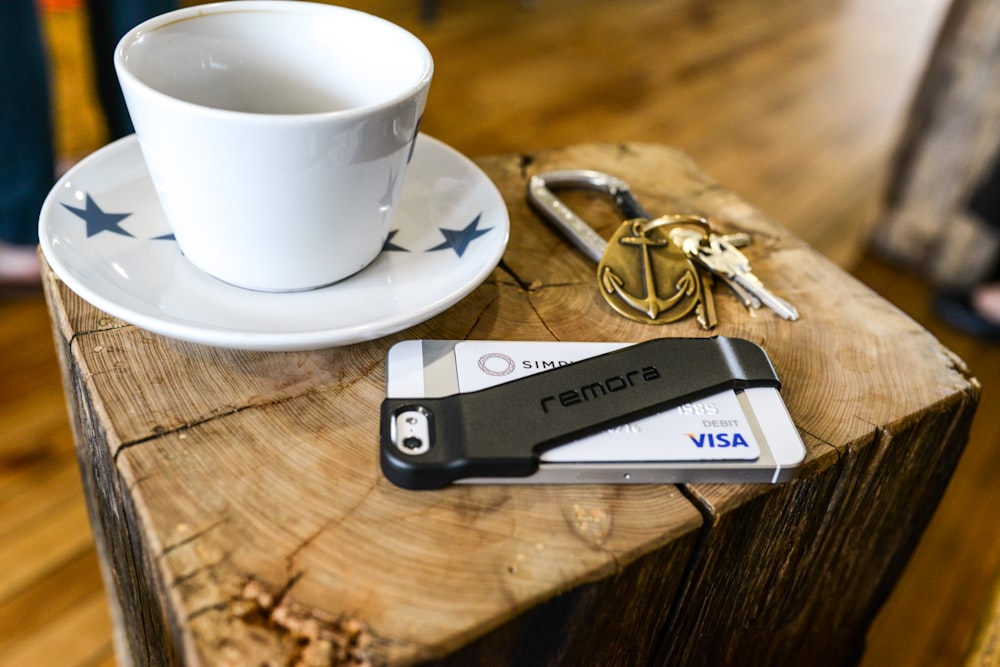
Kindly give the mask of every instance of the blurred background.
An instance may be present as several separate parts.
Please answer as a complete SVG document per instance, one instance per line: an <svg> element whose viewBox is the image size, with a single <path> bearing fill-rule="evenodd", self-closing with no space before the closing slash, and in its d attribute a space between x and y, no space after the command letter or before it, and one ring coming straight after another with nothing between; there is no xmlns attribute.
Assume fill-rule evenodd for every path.
<svg viewBox="0 0 1000 667"><path fill-rule="evenodd" d="M966 362L985 387L972 438L950 487L902 580L871 629L864 665L962 665L978 623L990 615L990 592L1000 565L1000 527L994 508L1000 504L1000 427L993 415L1000 407L992 387L1000 369L1000 346L949 329L931 310L932 297L941 287L974 282L993 269L996 243L992 236L962 215L963 198L993 157L997 86L992 49L1000 10L983 7L995 0L541 0L374 0L336 3L368 11L405 26L427 43L437 64L422 130L472 157L500 153L519 153L584 142L656 142L685 150L709 175L809 243L925 326ZM114 666L111 626L79 481L48 315L40 290L0 291L0 665ZM110 140L94 90L94 63L87 46L88 14L83 0L37 0L50 59L56 162L61 171ZM16 91L5 91L5 104L16 103Z"/></svg>

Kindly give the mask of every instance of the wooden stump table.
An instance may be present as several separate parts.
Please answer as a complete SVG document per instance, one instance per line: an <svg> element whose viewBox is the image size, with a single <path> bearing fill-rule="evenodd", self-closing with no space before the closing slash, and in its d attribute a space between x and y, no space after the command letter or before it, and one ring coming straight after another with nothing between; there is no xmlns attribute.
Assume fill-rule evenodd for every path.
<svg viewBox="0 0 1000 667"><path fill-rule="evenodd" d="M411 664L433 661L459 665L851 664L861 653L867 627L891 590L941 496L962 451L980 392L963 363L920 326L698 169L684 154L658 145L598 145L477 160L502 191L511 215L511 240L499 268L467 298L437 317L398 334L361 344L310 352L276 353L234 351L169 340L112 318L77 297L51 273L46 287L63 365L86 494L112 605L122 664L256 665ZM385 392L385 355L392 343L411 338L630 341L715 334L749 339L766 349L783 383L782 395L809 451L798 479L779 485L463 486L422 493L396 488L381 475L378 463L378 409ZM715 286L718 329L706 332L690 317L665 327L635 323L612 312L597 291L594 265L530 210L525 198L526 180L534 173L567 168L599 169L627 180L650 211L706 215L720 231L747 231L754 240L745 251L764 283L799 307L801 321L785 322L766 309L749 314L723 286ZM619 221L611 204L595 194L565 197L607 237Z"/></svg>

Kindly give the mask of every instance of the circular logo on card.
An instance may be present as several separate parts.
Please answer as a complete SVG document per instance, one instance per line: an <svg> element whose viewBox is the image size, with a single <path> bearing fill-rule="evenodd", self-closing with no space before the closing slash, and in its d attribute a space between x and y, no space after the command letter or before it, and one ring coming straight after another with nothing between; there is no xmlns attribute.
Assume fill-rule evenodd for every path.
<svg viewBox="0 0 1000 667"><path fill-rule="evenodd" d="M488 353L480 357L478 361L478 367L485 373L492 376L502 376L511 374L515 369L515 361L510 357L501 353Z"/></svg>

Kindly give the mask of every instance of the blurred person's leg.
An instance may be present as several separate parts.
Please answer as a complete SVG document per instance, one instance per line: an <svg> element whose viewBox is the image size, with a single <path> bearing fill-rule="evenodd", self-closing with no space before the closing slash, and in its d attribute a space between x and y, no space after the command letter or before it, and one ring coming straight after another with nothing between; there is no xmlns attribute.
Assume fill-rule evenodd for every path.
<svg viewBox="0 0 1000 667"><path fill-rule="evenodd" d="M114 50L121 37L133 27L147 19L177 8L177 0L89 0L88 4L91 45L93 56L97 94L107 121L110 139L114 140L134 132L115 73L113 63Z"/></svg>
<svg viewBox="0 0 1000 667"><path fill-rule="evenodd" d="M947 291L935 296L934 306L939 315L952 326L969 334L992 340L1000 340L1000 266L996 266L992 275L981 283L965 291ZM1000 234L1000 157L998 157L991 170L974 191L968 203L968 212Z"/></svg>
<svg viewBox="0 0 1000 667"><path fill-rule="evenodd" d="M8 0L4 3L0 31L0 166L0 283L33 283L39 280L37 257L35 251L39 210L53 182L54 159L47 58L34 0Z"/></svg>

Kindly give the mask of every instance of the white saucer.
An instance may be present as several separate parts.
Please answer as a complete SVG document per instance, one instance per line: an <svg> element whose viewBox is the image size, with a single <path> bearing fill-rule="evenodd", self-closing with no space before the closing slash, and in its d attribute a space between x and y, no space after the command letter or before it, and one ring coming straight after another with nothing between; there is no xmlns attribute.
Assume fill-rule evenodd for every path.
<svg viewBox="0 0 1000 667"><path fill-rule="evenodd" d="M105 312L140 327L170 337L215 346L256 350L298 350L337 346L377 338L424 321L450 307L478 286L497 265L509 237L509 217L502 197L488 177L470 160L438 141L422 134L418 139L392 233L381 255L361 272L333 286L306 292L276 294L245 290L217 280L189 264L173 240L134 135L104 147L75 166L53 188L42 207L39 232L43 253L56 274L77 294Z"/></svg>

